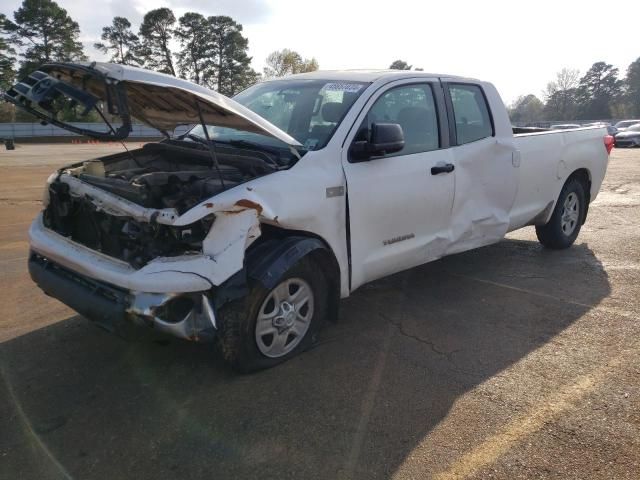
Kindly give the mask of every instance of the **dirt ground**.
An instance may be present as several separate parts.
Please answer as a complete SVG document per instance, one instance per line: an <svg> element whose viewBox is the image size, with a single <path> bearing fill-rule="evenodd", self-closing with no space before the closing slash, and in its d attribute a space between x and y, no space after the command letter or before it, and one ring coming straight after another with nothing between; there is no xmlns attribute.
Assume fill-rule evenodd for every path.
<svg viewBox="0 0 640 480"><path fill-rule="evenodd" d="M19 145L17 151L0 151L0 403L0 479L108 479L239 478L282 479L563 478L640 479L640 150L614 150L601 194L591 206L589 218L573 249L549 252L538 246L532 227L515 233L499 244L447 258L365 286L342 303L339 322L324 329L318 347L275 369L248 376L232 374L212 353L211 347L163 338L148 332L129 342L102 331L56 301L45 296L31 283L26 268L28 224L40 208L42 185L55 166L121 149L115 145Z"/></svg>

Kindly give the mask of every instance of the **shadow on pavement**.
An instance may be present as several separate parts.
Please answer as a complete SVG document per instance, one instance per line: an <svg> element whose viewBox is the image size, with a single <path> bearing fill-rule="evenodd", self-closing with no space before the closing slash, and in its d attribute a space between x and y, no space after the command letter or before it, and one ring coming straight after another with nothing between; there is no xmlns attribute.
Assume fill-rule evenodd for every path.
<svg viewBox="0 0 640 480"><path fill-rule="evenodd" d="M275 369L248 376L238 376L226 369L207 346L157 338L150 332L132 343L116 338L75 317L1 344L0 402L0 452L9 478L154 478L389 478L410 452L442 420L459 397L542 346L610 293L608 277L592 251L584 244L563 252L544 251L534 242L508 240L496 245L454 256L367 285L343 302L339 322L324 329L320 346Z"/></svg>

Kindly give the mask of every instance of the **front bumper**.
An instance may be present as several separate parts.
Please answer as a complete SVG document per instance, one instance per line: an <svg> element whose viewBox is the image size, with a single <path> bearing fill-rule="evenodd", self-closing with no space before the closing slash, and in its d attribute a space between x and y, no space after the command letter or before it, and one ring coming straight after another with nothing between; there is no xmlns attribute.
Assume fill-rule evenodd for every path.
<svg viewBox="0 0 640 480"><path fill-rule="evenodd" d="M126 262L110 257L73 241L45 227L40 213L32 224L29 231L30 248L44 257L70 270L90 278L96 279L125 290L156 293L189 292L198 292L211 289L214 285L212 272L216 272L216 264L211 258L202 254L157 259L137 270Z"/></svg>
<svg viewBox="0 0 640 480"><path fill-rule="evenodd" d="M214 310L206 292L186 293L138 293L114 286L91 278L69 269L33 251L29 258L29 271L33 280L46 294L59 300L103 328L123 336L128 336L133 325L146 325L174 336L195 341L208 341L213 340L217 328Z"/></svg>

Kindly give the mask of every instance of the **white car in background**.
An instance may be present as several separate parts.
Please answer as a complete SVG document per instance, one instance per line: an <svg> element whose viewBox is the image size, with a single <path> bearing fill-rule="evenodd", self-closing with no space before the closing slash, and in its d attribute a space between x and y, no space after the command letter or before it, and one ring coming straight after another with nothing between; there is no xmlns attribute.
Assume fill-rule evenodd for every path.
<svg viewBox="0 0 640 480"><path fill-rule="evenodd" d="M631 126L640 123L640 119L634 119L636 120L631 119L633 120L625 120L617 122L614 126L618 129L619 133L624 131Z"/></svg>
<svg viewBox="0 0 640 480"><path fill-rule="evenodd" d="M623 131L616 134L615 139L615 147L640 147L640 123L637 123L628 127Z"/></svg>

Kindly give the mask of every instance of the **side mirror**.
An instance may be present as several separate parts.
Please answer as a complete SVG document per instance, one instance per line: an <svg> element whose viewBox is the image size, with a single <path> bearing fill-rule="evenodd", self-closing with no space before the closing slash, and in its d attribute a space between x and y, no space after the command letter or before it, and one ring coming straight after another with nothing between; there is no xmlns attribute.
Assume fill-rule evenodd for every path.
<svg viewBox="0 0 640 480"><path fill-rule="evenodd" d="M352 157L357 161L364 161L374 157L378 157L401 151L404 147L405 143L403 130L399 124L387 123L373 123L371 126L369 141L357 141L352 144L351 149Z"/></svg>

